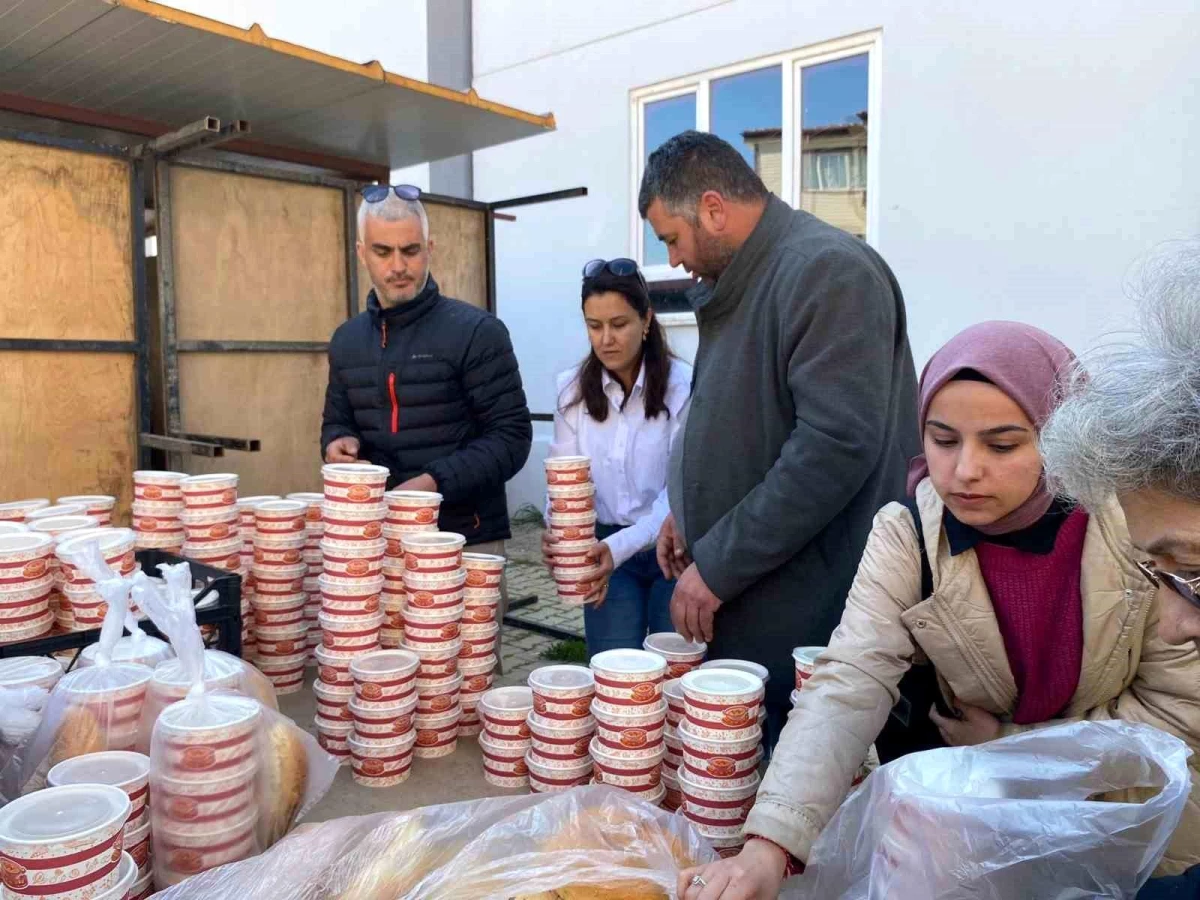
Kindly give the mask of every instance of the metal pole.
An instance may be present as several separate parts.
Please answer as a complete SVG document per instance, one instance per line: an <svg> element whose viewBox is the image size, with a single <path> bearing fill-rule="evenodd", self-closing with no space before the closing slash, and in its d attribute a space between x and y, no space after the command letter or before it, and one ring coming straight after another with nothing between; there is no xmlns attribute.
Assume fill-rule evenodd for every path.
<svg viewBox="0 0 1200 900"><path fill-rule="evenodd" d="M343 192L344 200L344 245L346 273L347 303L347 318L352 318L359 313L359 295L357 261L357 222L356 191L348 186Z"/></svg>
<svg viewBox="0 0 1200 900"><path fill-rule="evenodd" d="M162 157L170 153L186 150L199 145L204 141L214 139L221 131L221 121L213 116L207 116L180 128L162 135L154 140L132 147L131 154L138 156L152 155Z"/></svg>
<svg viewBox="0 0 1200 900"><path fill-rule="evenodd" d="M485 249L486 271L486 302L488 311L495 315L497 308L496 285L495 223L495 216L490 208L484 211L485 219Z"/></svg>
<svg viewBox="0 0 1200 900"><path fill-rule="evenodd" d="M149 346L149 307L146 278L145 217L145 162L141 159L134 159L131 166L131 254L135 321L137 402L138 400L138 427L140 434L152 431ZM150 448L139 446L140 467L151 468Z"/></svg>
<svg viewBox="0 0 1200 900"><path fill-rule="evenodd" d="M155 203L157 226L157 262L162 368L162 381L165 401L164 422L168 436L182 432L180 403L173 259L173 225L170 190L171 166L166 162L155 160ZM168 467L177 470L182 466L182 455L171 450L168 454Z"/></svg>

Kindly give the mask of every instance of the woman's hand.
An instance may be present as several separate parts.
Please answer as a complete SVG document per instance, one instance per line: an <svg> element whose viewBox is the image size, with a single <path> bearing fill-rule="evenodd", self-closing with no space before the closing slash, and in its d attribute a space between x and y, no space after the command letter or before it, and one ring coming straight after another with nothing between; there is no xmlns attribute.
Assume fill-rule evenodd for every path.
<svg viewBox="0 0 1200 900"><path fill-rule="evenodd" d="M986 710L959 702L956 707L961 713L961 719L946 718L938 713L936 707L931 708L929 715L939 730L944 741L950 746L973 746L991 741L999 737L1001 726L1000 720Z"/></svg>
<svg viewBox="0 0 1200 900"><path fill-rule="evenodd" d="M548 528L543 532L542 539L542 550L544 565L549 569L553 569L555 564L554 559L554 548L558 540Z"/></svg>
<svg viewBox="0 0 1200 900"><path fill-rule="evenodd" d="M777 900L787 866L787 858L782 850L769 842L750 838L738 856L683 871L679 876L677 891L680 900Z"/></svg>
<svg viewBox="0 0 1200 900"><path fill-rule="evenodd" d="M588 560L597 566L597 572L595 578L595 588L584 598L584 604L598 608L605 602L610 579L614 569L614 562L609 545L602 541L595 544L587 553Z"/></svg>

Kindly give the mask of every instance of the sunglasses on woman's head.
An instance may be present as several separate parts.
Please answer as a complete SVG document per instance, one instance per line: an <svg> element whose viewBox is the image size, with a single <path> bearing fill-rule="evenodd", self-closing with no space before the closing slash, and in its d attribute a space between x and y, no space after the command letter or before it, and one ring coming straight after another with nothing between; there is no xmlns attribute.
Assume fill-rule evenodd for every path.
<svg viewBox="0 0 1200 900"><path fill-rule="evenodd" d="M643 288L648 292L647 284L635 261L628 258L617 258L610 260L598 258L590 261L583 267L583 277L587 279L596 278L605 271L617 277L627 277L635 274Z"/></svg>
<svg viewBox="0 0 1200 900"><path fill-rule="evenodd" d="M367 203L377 203L386 199L390 192L394 192L400 199L408 201L418 201L421 196L421 191L418 187L407 184L401 185L368 185L361 188L359 192Z"/></svg>
<svg viewBox="0 0 1200 900"><path fill-rule="evenodd" d="M1137 563L1138 570L1156 586L1167 586L1193 605L1200 607L1200 596L1197 592L1200 588L1200 577L1189 579L1185 579L1154 566L1152 561L1143 561Z"/></svg>

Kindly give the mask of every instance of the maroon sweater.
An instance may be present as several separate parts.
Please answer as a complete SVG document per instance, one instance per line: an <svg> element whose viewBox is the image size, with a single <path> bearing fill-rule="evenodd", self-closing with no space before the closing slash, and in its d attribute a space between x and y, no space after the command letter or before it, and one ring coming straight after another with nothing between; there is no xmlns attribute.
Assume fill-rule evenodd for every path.
<svg viewBox="0 0 1200 900"><path fill-rule="evenodd" d="M1015 724L1034 724L1054 718L1067 706L1075 692L1080 676L1083 652L1082 599L1080 589L1082 553L1088 521L1087 513L1076 509L1061 524L1051 552L1044 555L982 541L974 547L992 601L1018 692L1018 702L1012 718Z"/></svg>

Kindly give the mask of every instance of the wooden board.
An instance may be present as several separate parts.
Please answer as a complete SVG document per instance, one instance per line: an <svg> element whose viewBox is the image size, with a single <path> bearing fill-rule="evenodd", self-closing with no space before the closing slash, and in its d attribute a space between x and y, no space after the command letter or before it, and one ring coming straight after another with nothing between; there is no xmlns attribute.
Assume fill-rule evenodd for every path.
<svg viewBox="0 0 1200 900"><path fill-rule="evenodd" d="M184 432L261 439L262 451L254 453L228 451L222 459L188 458L183 465L192 473L235 472L241 476L239 492L244 496L321 490L319 436L328 368L326 354L312 353L195 353L181 354L179 363L182 419Z"/></svg>
<svg viewBox="0 0 1200 900"><path fill-rule="evenodd" d="M134 333L134 308L131 271L130 170L127 162L109 157L11 141L0 141L0 294L0 337L17 338L133 341Z"/></svg>
<svg viewBox="0 0 1200 900"><path fill-rule="evenodd" d="M487 305L486 231L485 214L480 211L427 202L425 206L430 223L430 235L434 245L431 268L443 294L485 309ZM365 308L365 299L371 288L370 277L360 262L358 268L358 282L361 308Z"/></svg>
<svg viewBox="0 0 1200 900"><path fill-rule="evenodd" d="M135 361L133 354L0 352L0 423L0 496L6 500L85 494L102 494L118 496L117 522L126 523L132 492L132 474L137 459Z"/></svg>
<svg viewBox="0 0 1200 900"><path fill-rule="evenodd" d="M237 340L326 341L346 316L346 289L343 194L336 189L178 166L171 168L171 211L174 254L177 336L179 340Z"/></svg>

